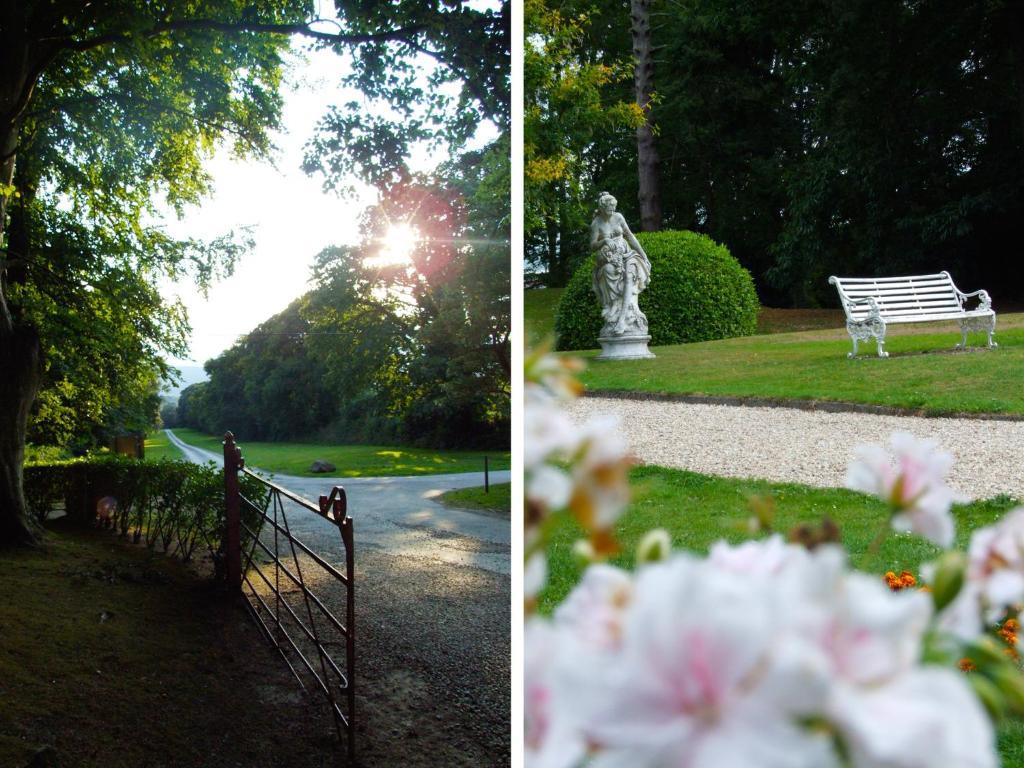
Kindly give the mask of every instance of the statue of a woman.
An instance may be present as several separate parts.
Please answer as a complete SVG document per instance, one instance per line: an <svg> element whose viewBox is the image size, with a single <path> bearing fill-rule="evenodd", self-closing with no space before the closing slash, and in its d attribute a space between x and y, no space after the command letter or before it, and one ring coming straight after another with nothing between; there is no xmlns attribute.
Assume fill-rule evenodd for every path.
<svg viewBox="0 0 1024 768"><path fill-rule="evenodd" d="M603 191L598 199L598 210L591 224L590 237L590 249L597 252L596 264L593 271L593 289L601 303L604 322L600 337L646 336L648 332L647 318L638 306L638 294L645 289L650 279L651 265L645 252L629 228L623 216L616 211L617 200L610 194Z"/></svg>

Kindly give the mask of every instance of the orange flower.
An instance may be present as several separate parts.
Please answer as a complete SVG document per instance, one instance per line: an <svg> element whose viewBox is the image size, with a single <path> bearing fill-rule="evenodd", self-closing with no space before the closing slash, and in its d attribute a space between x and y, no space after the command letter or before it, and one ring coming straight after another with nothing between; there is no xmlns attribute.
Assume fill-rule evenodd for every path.
<svg viewBox="0 0 1024 768"><path fill-rule="evenodd" d="M893 571L887 571L884 576L887 586L894 591L899 591L907 588L917 586L917 581L913 574L906 570L904 570L898 575Z"/></svg>
<svg viewBox="0 0 1024 768"><path fill-rule="evenodd" d="M966 672L973 672L977 670L975 663L968 657L964 657L959 661L958 665L961 671Z"/></svg>
<svg viewBox="0 0 1024 768"><path fill-rule="evenodd" d="M1019 623L1015 618L1008 618L997 631L998 636L1003 640L1007 647L1005 650L1006 655L1014 660L1019 660L1019 654L1017 650Z"/></svg>

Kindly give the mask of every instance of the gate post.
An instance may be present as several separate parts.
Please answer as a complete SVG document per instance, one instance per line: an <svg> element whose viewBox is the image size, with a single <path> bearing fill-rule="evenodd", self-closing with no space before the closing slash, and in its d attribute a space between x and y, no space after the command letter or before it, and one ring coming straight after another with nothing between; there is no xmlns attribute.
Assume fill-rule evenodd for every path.
<svg viewBox="0 0 1024 768"><path fill-rule="evenodd" d="M226 523L225 546L226 572L228 585L232 591L241 591L241 551L240 528L240 491L238 477L238 472L242 465L240 449L235 445L233 433L229 431L224 435L224 464Z"/></svg>

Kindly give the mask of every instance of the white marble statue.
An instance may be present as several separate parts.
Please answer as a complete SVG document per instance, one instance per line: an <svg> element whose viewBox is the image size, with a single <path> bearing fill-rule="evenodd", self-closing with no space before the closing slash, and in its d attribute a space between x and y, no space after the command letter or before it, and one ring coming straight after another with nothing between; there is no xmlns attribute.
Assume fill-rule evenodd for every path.
<svg viewBox="0 0 1024 768"><path fill-rule="evenodd" d="M653 356L646 347L649 340L647 318L638 305L639 294L648 286L651 270L650 261L621 214L616 211L617 200L610 194L604 191L598 198L598 209L591 225L590 248L597 253L593 276L593 289L601 303L604 322L599 338L603 350L598 359L621 359Z"/></svg>

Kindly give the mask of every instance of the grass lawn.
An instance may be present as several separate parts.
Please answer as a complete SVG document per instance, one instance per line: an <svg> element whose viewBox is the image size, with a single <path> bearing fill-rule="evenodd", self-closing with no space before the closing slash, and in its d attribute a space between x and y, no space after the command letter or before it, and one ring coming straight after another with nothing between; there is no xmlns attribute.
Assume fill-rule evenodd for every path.
<svg viewBox="0 0 1024 768"><path fill-rule="evenodd" d="M737 543L750 537L744 532L751 513L749 502L752 497L771 498L775 509L775 530L784 534L799 523L817 523L827 514L840 526L844 545L851 554L851 563L859 569L881 574L886 571L907 569L917 573L918 566L940 551L921 537L891 533L877 554L868 556L868 548L886 520L886 507L875 499L844 489L822 489L799 485L713 477L681 470L649 466L633 469L631 477L634 500L617 524L616 535L624 550L612 562L631 569L635 547L645 532L661 526L670 532L674 547L704 553L710 544L722 538ZM548 585L541 598L541 610L549 610L559 603L575 584L580 574L570 549L583 532L572 520L563 520L554 531ZM959 546L964 546L975 528L989 524L1018 503L1006 496L955 507Z"/></svg>
<svg viewBox="0 0 1024 768"><path fill-rule="evenodd" d="M446 505L458 508L476 510L507 519L510 519L511 501L511 483L502 483L490 485L489 493L485 493L483 486L460 489L449 491L439 496L437 500Z"/></svg>
<svg viewBox="0 0 1024 768"><path fill-rule="evenodd" d="M164 459L172 459L177 460L185 458L181 451L171 443L163 431L147 434L144 445L144 458L148 461L158 461Z"/></svg>
<svg viewBox="0 0 1024 768"><path fill-rule="evenodd" d="M881 575L886 571L907 569L919 576L919 565L935 556L939 550L918 536L890 533L876 555L867 555L872 541L886 520L886 508L878 501L847 490L813 488L799 485L711 477L690 472L654 467L639 467L630 474L635 499L616 526L616 535L623 548L621 554L610 561L625 568L633 568L635 547L645 532L658 526L670 531L674 548L704 553L712 543L722 538L737 543L749 538L743 531L751 515L749 501L753 496L772 498L775 508L775 529L784 534L798 523L817 523L827 514L840 526L843 542L855 567ZM549 613L574 586L582 573L571 553L572 544L584 534L573 520L560 520L551 535L548 584L540 597L540 612ZM989 524L1018 503L1006 496L955 507L959 547L964 547L973 529ZM1024 723L1009 720L999 730L999 747L1003 768L1024 768Z"/></svg>
<svg viewBox="0 0 1024 768"><path fill-rule="evenodd" d="M873 357L873 344L860 347L868 354L852 361L846 358L851 344L844 330L794 332L654 348L656 359L629 361L591 361L581 378L589 389L778 399L823 400L881 405L940 413L992 413L1024 415L1024 314L1000 317L999 349L951 350L960 332L947 324L939 333L934 327L907 332L899 325L887 339L888 359ZM975 333L969 340L978 345L985 337ZM595 356L596 351L578 353L586 360Z"/></svg>
<svg viewBox="0 0 1024 768"><path fill-rule="evenodd" d="M245 442L244 436L236 436L247 464L272 472L296 476L313 477L320 476L308 470L312 460L321 459L333 463L338 469L330 476L345 477L399 476L483 471L484 455L488 456L490 469L501 470L510 468L510 452L499 452L439 450L391 446L349 445L326 445L310 443ZM174 429L174 433L184 442L221 454L223 437L208 435L189 429Z"/></svg>
<svg viewBox="0 0 1024 768"><path fill-rule="evenodd" d="M269 650L243 612L211 584L168 557L122 542L109 532L71 529L57 522L51 525L44 547L0 552L0 581L5 587L0 649L0 766L25 766L41 748L56 749L49 761L31 762L35 765L102 767L235 765L262 766L303 766L327 764L336 748L326 738L329 720L300 714L288 698L299 700L296 683Z"/></svg>

